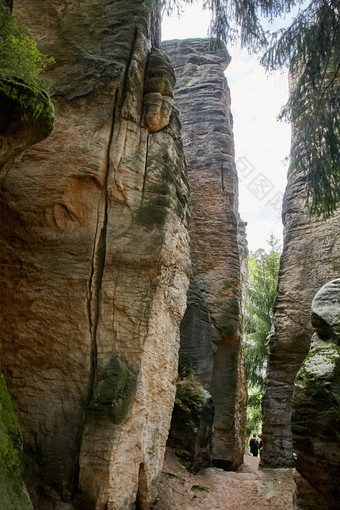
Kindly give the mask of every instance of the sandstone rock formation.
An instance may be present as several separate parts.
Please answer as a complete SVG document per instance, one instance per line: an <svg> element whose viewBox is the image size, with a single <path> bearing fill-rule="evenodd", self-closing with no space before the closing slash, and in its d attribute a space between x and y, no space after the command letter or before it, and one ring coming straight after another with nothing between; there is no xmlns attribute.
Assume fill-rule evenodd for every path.
<svg viewBox="0 0 340 510"><path fill-rule="evenodd" d="M173 71L163 53L158 48L158 14L145 8L140 1L80 0L46 2L17 0L14 7L24 22L35 30L42 49L57 60L49 75L55 107L55 128L49 138L21 154L7 170L1 188L0 260L2 275L2 290L0 298L2 365L23 432L28 485L35 509L95 509L120 510L134 508L147 509L155 498L174 401L180 324L185 308L189 265L187 225L188 193L178 118L172 106Z"/></svg>
<svg viewBox="0 0 340 510"><path fill-rule="evenodd" d="M11 164L16 155L32 145L46 137L52 131L54 118L53 106L48 96L44 91L36 89L14 79L10 79L0 75L0 179L2 179L6 172L6 168Z"/></svg>
<svg viewBox="0 0 340 510"><path fill-rule="evenodd" d="M168 446L172 447L183 464L191 471L196 472L210 464L214 415L214 406L212 398L192 373L186 377L180 378L177 384L176 396L169 435L168 442Z"/></svg>
<svg viewBox="0 0 340 510"><path fill-rule="evenodd" d="M0 76L0 182L2 183L16 155L26 148L46 137L52 129L54 117L53 106L47 94L42 91L32 88L21 82ZM31 510L33 507L23 481L23 464L22 437L20 428L5 381L4 376L0 372L0 498L1 506L7 510Z"/></svg>
<svg viewBox="0 0 340 510"><path fill-rule="evenodd" d="M267 370L267 384L262 403L263 407L263 434L264 444L260 465L270 467L282 467L292 465L291 414L291 405L294 380L302 362L308 353L312 331L310 324L310 308L313 297L320 287L330 280L339 276L340 268L340 210L331 218L325 221L310 216L306 203L306 177L295 170L293 164L288 175L288 181L283 205L284 243L279 274L278 293L274 309L274 332L270 340L270 352Z"/></svg>
<svg viewBox="0 0 340 510"><path fill-rule="evenodd" d="M234 156L234 148L230 107L230 95L224 72L231 59L225 48L216 51L206 39L188 39L164 42L163 47L168 54L176 74L175 102L179 110L191 192L192 216L190 231L192 262L192 275L188 299L188 308L181 327L181 355L193 361L196 367L196 373L201 382L207 386L212 395L215 407L214 433L212 459L216 465L229 469L236 468L243 461L246 390L241 347L240 322L240 258L238 246L238 187Z"/></svg>
<svg viewBox="0 0 340 510"><path fill-rule="evenodd" d="M315 506L315 498L317 494L319 507L328 510L337 508L340 500L340 490L339 486L340 472L340 320L340 279L336 279L323 286L316 295L312 303L312 323L316 332L313 337L311 349L296 377L292 411L292 420L293 448L296 455L296 466L298 471L311 487ZM297 483L297 493L295 509L307 509L311 499L309 495L310 491L301 490L301 485Z"/></svg>
<svg viewBox="0 0 340 510"><path fill-rule="evenodd" d="M11 399L8 393L4 377L0 372L0 501L1 508L8 510L33 510L26 488L23 483L22 437L17 418L14 411Z"/></svg>

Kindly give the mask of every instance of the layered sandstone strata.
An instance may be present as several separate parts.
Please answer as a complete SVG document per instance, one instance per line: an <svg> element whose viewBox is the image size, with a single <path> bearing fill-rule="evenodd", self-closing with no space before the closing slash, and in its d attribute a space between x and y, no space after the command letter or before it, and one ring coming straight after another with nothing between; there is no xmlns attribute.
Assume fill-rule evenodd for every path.
<svg viewBox="0 0 340 510"><path fill-rule="evenodd" d="M178 118L172 104L173 72L164 54L158 49L158 14L144 8L142 1L83 0L66 2L59 0L48 2L17 0L15 7L25 23L35 30L42 49L57 60L49 75L55 107L55 129L47 140L24 152L6 172L1 189L0 261L2 274L1 313L2 364L23 431L27 469L27 483L35 509L133 509L137 499L139 509L147 509L154 499L174 402L180 322L185 309L188 282L187 187Z"/></svg>
<svg viewBox="0 0 340 510"><path fill-rule="evenodd" d="M230 94L224 72L230 61L230 57L225 47L217 50L207 39L188 39L164 42L163 47L170 57L176 75L175 102L180 112L184 150L187 162L191 193L192 215L190 230L192 265L192 275L188 299L188 308L181 327L181 355L194 363L197 376L209 389L214 400L215 412L212 460L216 465L232 469L238 466L243 460L246 390L242 358L240 324L240 257L238 243L238 185L234 157L234 146L230 105Z"/></svg>
<svg viewBox="0 0 340 510"><path fill-rule="evenodd" d="M339 275L340 267L340 209L335 213L333 217L325 221L310 216L306 203L306 178L292 166L288 175L288 181L283 205L284 243L280 266L277 297L274 309L274 332L270 340L270 352L267 370L267 380L265 393L263 399L263 431L264 447L261 456L261 465L271 467L282 467L292 465L291 408L294 380L302 362L308 353L312 331L310 323L310 309L313 297L322 285Z"/></svg>

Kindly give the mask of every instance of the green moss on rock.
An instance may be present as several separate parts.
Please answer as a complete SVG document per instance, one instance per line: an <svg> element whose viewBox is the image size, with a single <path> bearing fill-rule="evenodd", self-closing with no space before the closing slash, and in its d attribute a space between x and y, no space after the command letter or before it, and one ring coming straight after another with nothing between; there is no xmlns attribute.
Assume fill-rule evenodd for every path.
<svg viewBox="0 0 340 510"><path fill-rule="evenodd" d="M126 416L136 390L137 378L137 374L127 363L124 359L116 355L111 360L102 378L98 383L95 389L94 394L89 407L89 411L107 417L114 423L119 423Z"/></svg>
<svg viewBox="0 0 340 510"><path fill-rule="evenodd" d="M150 228L154 228L159 227L164 225L168 212L166 207L156 204L151 203L144 205L139 208L136 215L136 219L137 223L145 227Z"/></svg>
<svg viewBox="0 0 340 510"><path fill-rule="evenodd" d="M23 472L22 451L22 438L19 425L10 396L8 392L3 374L1 374L0 381L0 502L6 510L19 510L34 509L31 503L22 479Z"/></svg>
<svg viewBox="0 0 340 510"><path fill-rule="evenodd" d="M173 412L168 443L173 448L175 453L179 458L183 466L190 470L195 472L199 469L208 465L210 458L211 440L214 412L214 408L211 396L200 383L189 368L186 377L179 380L177 384L176 398ZM184 375L183 367L181 369Z"/></svg>

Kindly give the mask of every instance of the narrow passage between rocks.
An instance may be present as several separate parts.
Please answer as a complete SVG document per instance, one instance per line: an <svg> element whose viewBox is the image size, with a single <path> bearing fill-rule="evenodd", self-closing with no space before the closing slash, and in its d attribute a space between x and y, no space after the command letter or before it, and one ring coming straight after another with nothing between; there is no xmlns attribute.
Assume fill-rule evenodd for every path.
<svg viewBox="0 0 340 510"><path fill-rule="evenodd" d="M259 458L245 455L243 464L237 472L229 472L214 468L207 468L202 470L196 475L189 473L180 463L172 451L167 450L159 488L159 498L153 506L153 510L189 510L193 509L216 510L247 510L251 509L292 510L293 506L293 492L295 488L295 484L293 480L292 469L272 469L258 470Z"/></svg>

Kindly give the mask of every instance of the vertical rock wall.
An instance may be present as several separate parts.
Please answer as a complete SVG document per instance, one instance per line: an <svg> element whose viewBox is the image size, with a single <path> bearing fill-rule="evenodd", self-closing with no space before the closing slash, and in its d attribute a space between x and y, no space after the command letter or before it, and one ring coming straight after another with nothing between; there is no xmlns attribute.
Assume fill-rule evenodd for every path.
<svg viewBox="0 0 340 510"><path fill-rule="evenodd" d="M291 406L294 380L303 360L308 353L312 331L310 324L310 310L312 299L321 286L340 274L340 211L336 212L333 218L323 221L310 216L306 204L306 178L291 167L283 205L284 243L280 266L277 297L274 310L274 332L270 341L270 352L267 370L267 383L262 403L263 407L263 432L264 446L261 456L261 465L271 467L282 467L292 465L291 414Z"/></svg>
<svg viewBox="0 0 340 510"><path fill-rule="evenodd" d="M321 508L325 510L332 510L339 507L340 495L339 481L340 475L340 326L340 279L336 279L322 286L312 301L312 322L315 332L312 338L311 348L299 371L295 380L292 408L292 434L296 468L301 477L295 476L297 487L294 499L294 509L299 510L307 510L311 508Z"/></svg>
<svg viewBox="0 0 340 510"><path fill-rule="evenodd" d="M0 262L2 275L2 291L0 297L2 364L23 431L27 469L27 483L35 509L97 509L120 510L133 508L137 499L139 509L147 509L155 497L174 401L180 324L185 308L185 298L188 284L187 187L178 118L172 108L173 73L166 58L157 48L159 19L155 13L146 11L141 0L54 0L44 2L17 0L15 7L22 19L36 31L42 49L56 58L49 76L55 105L55 129L48 139L23 153L1 176Z"/></svg>
<svg viewBox="0 0 340 510"><path fill-rule="evenodd" d="M188 299L188 308L181 327L181 355L189 357L194 362L199 379L208 386L215 404L214 436L212 457L215 464L228 469L237 467L243 460L246 393L245 379L243 369L240 328L240 259L238 245L238 187L234 156L234 147L230 106L230 96L224 72L230 61L230 56L225 48L215 52L204 39L189 39L181 41L170 41L163 43L163 47L169 55L176 74L175 102L180 112L184 149L188 167L188 173L191 192L192 216L190 231L192 262L192 275Z"/></svg>

